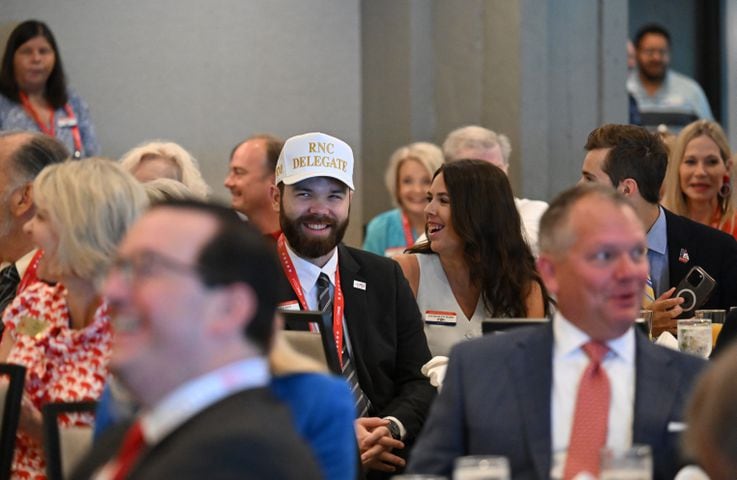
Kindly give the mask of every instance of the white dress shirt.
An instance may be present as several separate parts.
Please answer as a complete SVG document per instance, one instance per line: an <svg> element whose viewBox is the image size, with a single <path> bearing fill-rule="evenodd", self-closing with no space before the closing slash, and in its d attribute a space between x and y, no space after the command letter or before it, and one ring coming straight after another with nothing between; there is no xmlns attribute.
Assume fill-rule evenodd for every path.
<svg viewBox="0 0 737 480"><path fill-rule="evenodd" d="M569 445L580 379L589 362L589 358L581 347L589 341L590 337L557 312L553 322L554 343L553 348L553 371L551 405L552 452L553 456L551 478L562 478L562 469L565 464L565 454ZM635 385L635 335L632 326L623 336L605 343L610 349L603 361L603 367L607 374L610 383L611 395L606 446L617 448L627 448L631 446L634 415ZM561 472L555 472L559 467Z"/></svg>

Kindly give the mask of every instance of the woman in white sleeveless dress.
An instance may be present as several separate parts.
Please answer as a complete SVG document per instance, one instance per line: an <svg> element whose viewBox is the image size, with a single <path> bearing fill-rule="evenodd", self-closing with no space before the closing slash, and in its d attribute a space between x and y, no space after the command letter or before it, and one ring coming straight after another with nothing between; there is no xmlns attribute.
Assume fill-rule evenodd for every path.
<svg viewBox="0 0 737 480"><path fill-rule="evenodd" d="M447 355L455 342L481 336L481 324L484 319L499 317L543 317L549 313L550 299L536 270L534 258L521 233L520 219L508 179L500 169L487 162L476 160L462 160L443 165L435 174L428 195L429 203L425 210L428 242L414 246L405 254L396 257L414 293L423 317L428 344L433 355Z"/></svg>

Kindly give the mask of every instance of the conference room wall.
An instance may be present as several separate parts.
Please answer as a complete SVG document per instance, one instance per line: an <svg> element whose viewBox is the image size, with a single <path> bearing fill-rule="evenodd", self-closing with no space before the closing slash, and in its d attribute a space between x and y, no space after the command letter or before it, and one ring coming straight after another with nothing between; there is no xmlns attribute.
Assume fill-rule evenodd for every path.
<svg viewBox="0 0 737 480"><path fill-rule="evenodd" d="M3 0L0 10L0 45L4 46L7 35L18 22L34 17L47 23L57 38L70 84L88 102L104 155L116 158L140 142L157 137L181 143L199 159L206 180L213 186L217 197L226 200L230 197L222 185L227 169L230 150L238 142L252 133L268 132L287 137L308 131L323 131L341 137L353 147L357 158L361 157L361 59L359 0L155 0L103 1L89 0ZM352 207L353 225L348 237L352 244L360 243L362 210L360 187ZM361 186L360 167L357 171L357 184Z"/></svg>

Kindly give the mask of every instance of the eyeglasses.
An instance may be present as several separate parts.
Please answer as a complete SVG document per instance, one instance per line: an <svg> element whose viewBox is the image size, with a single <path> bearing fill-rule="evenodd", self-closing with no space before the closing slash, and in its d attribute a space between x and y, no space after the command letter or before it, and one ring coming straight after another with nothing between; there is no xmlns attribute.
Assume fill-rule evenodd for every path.
<svg viewBox="0 0 737 480"><path fill-rule="evenodd" d="M189 275L200 276L200 267L197 265L186 264L170 257L148 250L144 250L133 255L127 258L121 257L117 257L113 262L109 270L109 273L117 272L121 274L126 282L130 283L136 279L143 279L155 277L167 273L171 273Z"/></svg>
<svg viewBox="0 0 737 480"><path fill-rule="evenodd" d="M669 54L669 50L667 49L652 48L648 48L646 49L641 49L640 52L641 53L645 56L652 57L658 55L662 57L668 56Z"/></svg>

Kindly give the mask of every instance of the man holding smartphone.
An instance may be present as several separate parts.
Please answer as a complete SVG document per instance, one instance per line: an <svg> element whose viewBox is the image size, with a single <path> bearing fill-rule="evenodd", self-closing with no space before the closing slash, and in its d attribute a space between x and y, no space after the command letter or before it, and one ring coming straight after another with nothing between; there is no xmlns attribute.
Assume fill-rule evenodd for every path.
<svg viewBox="0 0 737 480"><path fill-rule="evenodd" d="M647 231L652 302L643 306L653 311L653 336L665 331L676 332L676 319L684 310L684 299L676 295L677 287L694 266L699 266L717 282L703 308L729 309L731 305L737 305L737 277L733 274L737 269L737 241L729 235L668 211L659 204L660 190L667 168L667 150L660 139L643 128L629 125L606 124L590 132L585 147L587 153L583 163L581 182L595 182L613 186L631 201Z"/></svg>

